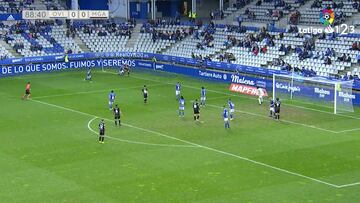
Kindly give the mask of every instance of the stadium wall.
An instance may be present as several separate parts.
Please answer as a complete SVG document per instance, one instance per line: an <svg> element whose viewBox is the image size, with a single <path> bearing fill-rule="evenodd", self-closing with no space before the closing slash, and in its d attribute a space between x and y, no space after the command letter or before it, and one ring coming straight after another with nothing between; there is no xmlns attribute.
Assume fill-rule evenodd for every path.
<svg viewBox="0 0 360 203"><path fill-rule="evenodd" d="M260 71L255 71L249 67L240 66L236 68L242 68L244 72L225 71L225 69L217 70L213 69L209 69L203 66L199 68L197 61L185 61L185 59L177 59L177 63L167 63L170 61L174 61L175 57L170 60L169 56L162 56L166 62L161 61L154 63L150 60L156 56L161 59L158 54L144 53L118 52L120 53L99 53L77 54L69 55L70 62L64 62L64 56L51 56L11 59L0 61L1 70L0 77L15 76L32 73L36 73L71 70L78 70L90 68L115 68L120 67L126 64L132 67L149 69L180 74L207 80L215 81L229 84L233 83L251 87L260 87L265 88L268 92L272 92L272 78L265 75L253 74ZM298 85L294 88L299 94L303 93L321 101L331 100L334 96L332 91L324 95L322 91L315 90L315 87L311 87ZM351 99L354 104L360 106L360 92L355 92L351 95L345 95L343 99ZM289 84L282 82L277 82L277 88L284 92L290 91ZM253 72L252 76L247 72ZM260 73L266 74L265 70ZM228 66L228 70L232 70ZM216 68L214 65L212 68Z"/></svg>

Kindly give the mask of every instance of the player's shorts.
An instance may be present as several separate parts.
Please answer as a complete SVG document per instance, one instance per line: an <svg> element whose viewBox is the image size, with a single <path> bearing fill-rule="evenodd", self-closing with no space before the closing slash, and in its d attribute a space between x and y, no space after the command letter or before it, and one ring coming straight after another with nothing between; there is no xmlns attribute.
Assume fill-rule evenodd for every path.
<svg viewBox="0 0 360 203"><path fill-rule="evenodd" d="M180 95L180 91L175 91L176 96L177 95Z"/></svg>
<svg viewBox="0 0 360 203"><path fill-rule="evenodd" d="M112 105L113 103L113 101L109 101L109 105Z"/></svg>
<svg viewBox="0 0 360 203"><path fill-rule="evenodd" d="M146 98L149 96L146 94L143 95L145 99Z"/></svg>
<svg viewBox="0 0 360 203"><path fill-rule="evenodd" d="M275 111L274 107L270 107L270 111L272 112L276 112Z"/></svg>
<svg viewBox="0 0 360 203"><path fill-rule="evenodd" d="M120 119L120 115L115 115L115 119Z"/></svg>
<svg viewBox="0 0 360 203"><path fill-rule="evenodd" d="M105 131L103 129L102 131L100 131L99 135L101 136L99 137L104 137L105 135Z"/></svg>
<svg viewBox="0 0 360 203"><path fill-rule="evenodd" d="M275 108L275 113L280 113L280 108Z"/></svg>
<svg viewBox="0 0 360 203"><path fill-rule="evenodd" d="M31 94L30 93L30 90L26 90L25 93L27 95Z"/></svg>
<svg viewBox="0 0 360 203"><path fill-rule="evenodd" d="M199 110L195 110L194 108L194 114L199 114L200 113Z"/></svg>
<svg viewBox="0 0 360 203"><path fill-rule="evenodd" d="M234 109L230 109L230 113L234 113L236 111Z"/></svg>
<svg viewBox="0 0 360 203"><path fill-rule="evenodd" d="M263 95L260 96L259 94L259 99L263 99Z"/></svg>
<svg viewBox="0 0 360 203"><path fill-rule="evenodd" d="M184 107L179 107L179 110L184 110L186 108Z"/></svg>
<svg viewBox="0 0 360 203"><path fill-rule="evenodd" d="M201 97L202 102L203 101L206 101L206 97Z"/></svg>
<svg viewBox="0 0 360 203"><path fill-rule="evenodd" d="M228 122L229 118L224 118L224 122Z"/></svg>

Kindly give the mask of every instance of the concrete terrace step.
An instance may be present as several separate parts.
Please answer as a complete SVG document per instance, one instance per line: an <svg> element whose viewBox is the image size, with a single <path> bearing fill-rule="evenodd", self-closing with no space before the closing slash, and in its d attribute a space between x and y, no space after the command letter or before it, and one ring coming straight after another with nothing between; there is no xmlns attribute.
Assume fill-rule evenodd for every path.
<svg viewBox="0 0 360 203"><path fill-rule="evenodd" d="M79 36L76 35L74 39L75 43L78 44L78 45L82 51L83 52L91 52L91 51L79 37Z"/></svg>
<svg viewBox="0 0 360 203"><path fill-rule="evenodd" d="M142 26L142 24L137 24L134 28L132 33L131 36L131 37L127 42L125 46L125 47L129 48L133 48L136 42L140 35L140 31Z"/></svg>

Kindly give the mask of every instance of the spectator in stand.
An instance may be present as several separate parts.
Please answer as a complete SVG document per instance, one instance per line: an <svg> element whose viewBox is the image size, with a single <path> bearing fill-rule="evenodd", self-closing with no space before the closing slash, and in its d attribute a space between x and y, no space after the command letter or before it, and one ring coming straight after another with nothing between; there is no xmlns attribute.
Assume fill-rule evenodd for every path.
<svg viewBox="0 0 360 203"><path fill-rule="evenodd" d="M360 11L360 1L354 1L353 6L353 8L357 10L359 13Z"/></svg>
<svg viewBox="0 0 360 203"><path fill-rule="evenodd" d="M259 0L256 2L256 6L261 6L262 2L263 1Z"/></svg>
<svg viewBox="0 0 360 203"><path fill-rule="evenodd" d="M257 56L259 52L259 48L255 43L252 49L252 51L253 55Z"/></svg>
<svg viewBox="0 0 360 203"><path fill-rule="evenodd" d="M328 57L326 57L324 61L324 64L327 65L331 65L332 63L331 59Z"/></svg>
<svg viewBox="0 0 360 203"><path fill-rule="evenodd" d="M214 20L215 16L213 11L211 11L210 14L210 19L213 20Z"/></svg>
<svg viewBox="0 0 360 203"><path fill-rule="evenodd" d="M319 0L315 0L311 6L311 8L321 8L322 6L321 1Z"/></svg>
<svg viewBox="0 0 360 203"><path fill-rule="evenodd" d="M266 54L267 52L267 48L266 44L263 48L262 46L261 53L262 53Z"/></svg>
<svg viewBox="0 0 360 203"><path fill-rule="evenodd" d="M360 43L356 42L355 41L352 45L351 51L352 50L356 50L354 51L359 50L360 52Z"/></svg>

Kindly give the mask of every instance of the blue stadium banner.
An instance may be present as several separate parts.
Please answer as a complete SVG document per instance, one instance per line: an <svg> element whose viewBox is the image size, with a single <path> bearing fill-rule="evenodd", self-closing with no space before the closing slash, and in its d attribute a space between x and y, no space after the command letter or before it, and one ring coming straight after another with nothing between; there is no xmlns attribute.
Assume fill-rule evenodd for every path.
<svg viewBox="0 0 360 203"><path fill-rule="evenodd" d="M11 21L18 20L22 20L22 16L20 12L20 14L16 13L10 13L6 14L0 14L0 21Z"/></svg>

